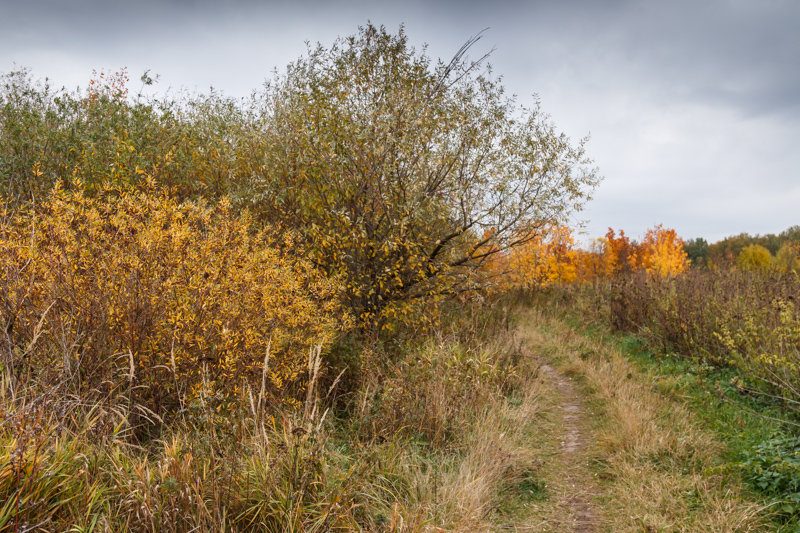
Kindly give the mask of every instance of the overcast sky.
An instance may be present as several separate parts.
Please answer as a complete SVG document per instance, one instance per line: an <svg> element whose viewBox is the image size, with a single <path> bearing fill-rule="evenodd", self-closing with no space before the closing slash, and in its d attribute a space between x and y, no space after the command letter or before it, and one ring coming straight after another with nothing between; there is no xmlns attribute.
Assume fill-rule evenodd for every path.
<svg viewBox="0 0 800 533"><path fill-rule="evenodd" d="M0 73L27 66L35 76L72 88L86 85L94 70L128 68L133 86L146 69L161 76L157 90L180 89L207 91L210 85L232 96L245 96L278 69L305 53L306 41L330 44L336 37L350 35L369 20L395 31L402 22L414 45L428 43L430 56L449 58L468 37L488 28L472 55L492 50L491 63L508 90L529 104L538 93L544 110L562 130L576 139L591 134L588 151L605 178L581 218L588 220L587 236L600 237L610 225L636 237L658 222L675 229L685 238L702 236L712 241L739 232L759 233L778 232L800 221L800 1L633 1L446 2L405 0L401 2L284 2L228 1L0 0Z"/></svg>

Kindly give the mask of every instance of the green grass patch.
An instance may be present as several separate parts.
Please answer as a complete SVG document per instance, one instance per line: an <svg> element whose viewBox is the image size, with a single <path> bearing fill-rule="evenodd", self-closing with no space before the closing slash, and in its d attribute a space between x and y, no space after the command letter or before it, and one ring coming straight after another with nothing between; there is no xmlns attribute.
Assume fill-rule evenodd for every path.
<svg viewBox="0 0 800 533"><path fill-rule="evenodd" d="M540 501L545 499L547 494L545 481L538 479L534 473L527 473L521 480L516 483L511 492L517 496L520 500L527 501Z"/></svg>
<svg viewBox="0 0 800 533"><path fill-rule="evenodd" d="M498 507L495 511L495 517L494 522L500 524L508 524L517 522L521 516L527 516L530 512L530 505L548 500L549 495L546 481L535 471L524 472L521 477L506 483L500 494ZM502 526L509 529L513 526Z"/></svg>

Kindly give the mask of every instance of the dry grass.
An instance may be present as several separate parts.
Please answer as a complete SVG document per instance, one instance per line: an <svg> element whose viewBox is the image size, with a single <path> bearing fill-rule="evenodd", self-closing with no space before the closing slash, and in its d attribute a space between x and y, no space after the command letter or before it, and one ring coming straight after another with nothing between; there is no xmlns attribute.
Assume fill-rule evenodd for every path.
<svg viewBox="0 0 800 533"><path fill-rule="evenodd" d="M539 408L537 382L531 382L531 386L525 392L525 397L519 406L511 407L507 403L491 405L474 426L463 461L443 482L441 494L445 500L457 504L450 512L458 521L455 529L462 531L473 531L480 527L489 528L491 515L499 504L500 489L505 485L512 485L534 467L532 451L526 438L528 425L535 421Z"/></svg>
<svg viewBox="0 0 800 533"><path fill-rule="evenodd" d="M134 441L123 408L84 404L77 396L25 394L24 381L16 396L2 395L0 474L0 530L63 531L328 531L332 530L413 531L571 530L573 521L564 507L577 497L593 499L608 531L763 531L758 507L745 501L735 481L703 472L718 459L719 445L693 424L687 410L660 395L617 352L582 338L561 323L532 310L521 313L525 323L514 331L505 314L485 308L459 310L460 316L392 354L372 354L385 364L368 366L341 405L332 403L330 391L319 382L319 351L309 353L306 402L295 408L256 405L222 414L198 413L159 424L157 439ZM601 412L596 429L583 422L587 445L571 463L557 457L562 431L558 392L539 371L539 360L532 355L544 355L586 385L585 413ZM531 496L541 482L541 494Z"/></svg>
<svg viewBox="0 0 800 533"><path fill-rule="evenodd" d="M767 531L759 506L747 500L737 480L717 475L706 474L706 468L720 462L720 446L711 435L699 428L684 406L657 393L646 375L641 374L615 350L579 335L558 320L532 310L524 312L521 332L532 351L548 354L548 358L556 361L562 371L579 379L602 414L597 420L594 469L603 482L596 500L605 509L604 529L615 532L630 531L660 532L664 531L701 532Z"/></svg>
<svg viewBox="0 0 800 533"><path fill-rule="evenodd" d="M45 396L31 395L20 380L16 398L2 394L3 421L0 431L0 531L149 531L158 532L371 530L375 531L492 531L507 489L535 469L528 437L536 420L540 399L536 381L521 379L531 371L528 359L519 357L510 334L484 307L469 316L477 323L450 324L407 347L391 364L366 370L352 406L330 404L327 387L318 382L319 351L310 352L306 403L295 408L258 405L251 401L247 410L190 414L157 424L157 439L131 440L128 412L87 403L56 390Z"/></svg>
<svg viewBox="0 0 800 533"><path fill-rule="evenodd" d="M520 355L515 336L502 324L473 323L444 334L433 335L426 346L394 364L387 375L380 378L387 396L375 395L362 403L376 409L380 423L370 426L378 429L377 438L386 438L387 433L425 439L428 446L433 448L436 461L406 454L399 463L406 472L406 498L393 507L389 531L492 531L504 517L497 512L508 496L507 491L538 468L530 436L539 420L542 402L540 381L527 378L535 371L536 362ZM363 386L366 391L377 389L379 385ZM416 467L422 461L427 467Z"/></svg>

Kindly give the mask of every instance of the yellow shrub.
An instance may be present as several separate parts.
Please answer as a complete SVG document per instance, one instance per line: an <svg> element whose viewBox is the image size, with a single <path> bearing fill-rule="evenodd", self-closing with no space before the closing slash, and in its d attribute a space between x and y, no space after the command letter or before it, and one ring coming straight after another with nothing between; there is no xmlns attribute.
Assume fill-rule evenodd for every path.
<svg viewBox="0 0 800 533"><path fill-rule="evenodd" d="M0 309L8 357L5 363L16 376L35 375L46 382L49 378L108 395L121 393L158 412L167 412L202 393L226 402L235 398L248 383L257 395L265 378L267 400L293 401L301 388L310 348L330 341L341 321L334 283L320 276L307 261L292 257L292 240L273 241L266 232L253 232L248 217L232 214L226 201L212 207L199 203L180 203L150 184L145 192L117 186L106 188L92 198L79 187L70 191L57 188L37 211L23 213L0 223ZM261 373L268 356L267 372Z"/></svg>
<svg viewBox="0 0 800 533"><path fill-rule="evenodd" d="M737 266L743 270L747 270L761 272L767 271L771 266L773 259L769 251L763 246L756 244L751 244L743 249L736 260Z"/></svg>
<svg viewBox="0 0 800 533"><path fill-rule="evenodd" d="M763 388L771 389L771 392L787 399L795 405L800 397L800 314L792 301L779 298L770 303L778 319L778 323L766 323L763 310L749 310L741 325L735 329L723 326L720 332L715 334L728 350L731 362L742 370L742 375L752 380Z"/></svg>
<svg viewBox="0 0 800 533"><path fill-rule="evenodd" d="M782 272L800 272L800 243L796 242L792 243L788 242L782 245L775 257L773 263L775 267Z"/></svg>

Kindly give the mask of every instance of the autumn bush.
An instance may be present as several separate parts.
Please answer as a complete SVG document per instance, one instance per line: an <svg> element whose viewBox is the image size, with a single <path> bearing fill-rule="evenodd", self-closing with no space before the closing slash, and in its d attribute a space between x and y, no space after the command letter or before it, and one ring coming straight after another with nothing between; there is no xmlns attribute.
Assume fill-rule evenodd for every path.
<svg viewBox="0 0 800 533"><path fill-rule="evenodd" d="M144 190L113 185L90 197L78 183L71 189L57 188L42 205L5 217L0 228L0 307L3 311L2 363L16 381L36 381L44 390L59 383L75 394L114 399L118 394L158 415L188 408L193 402L210 399L221 405L253 395L257 402L292 402L299 397L310 350L329 344L346 321L336 302L337 284L291 253L292 239L275 240L267 230L253 231L249 217L232 213L228 203L179 202L152 184Z"/></svg>
<svg viewBox="0 0 800 533"><path fill-rule="evenodd" d="M782 272L787 273L791 272L800 273L800 241L796 242L790 242L784 243L778 251L774 259L773 264L774 268Z"/></svg>
<svg viewBox="0 0 800 533"><path fill-rule="evenodd" d="M744 270L758 271L762 272L768 270L772 266L773 258L769 251L764 247L758 244L753 244L747 246L741 251L736 260L737 267Z"/></svg>
<svg viewBox="0 0 800 533"><path fill-rule="evenodd" d="M139 184L149 178L173 189L180 198L216 198L230 193L234 175L251 172L253 128L240 104L219 94L146 97L140 92L132 95L130 79L125 69L112 73L96 72L85 89L72 91L52 87L47 81L38 81L25 69L0 75L0 192L9 208L44 199L57 182L69 183L76 178L91 190L107 181L110 167L123 170L115 175L115 180ZM145 73L141 89L154 80Z"/></svg>
<svg viewBox="0 0 800 533"><path fill-rule="evenodd" d="M536 229L553 221L561 221L584 205L600 179L584 149L584 141L573 142L558 130L538 106L524 107L504 92L501 81L480 60L470 60L468 53L479 38L470 39L449 61L438 60L413 47L403 29L395 34L369 23L352 37L337 39L331 46L313 46L253 99L262 125L264 151L259 154L260 171L242 176L242 201L267 221L295 229L303 236L308 255L328 272L345 278L345 300L361 321L387 328L416 321L419 311L448 295L477 288L474 273L491 256L520 245L536 235Z"/></svg>

